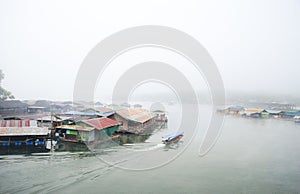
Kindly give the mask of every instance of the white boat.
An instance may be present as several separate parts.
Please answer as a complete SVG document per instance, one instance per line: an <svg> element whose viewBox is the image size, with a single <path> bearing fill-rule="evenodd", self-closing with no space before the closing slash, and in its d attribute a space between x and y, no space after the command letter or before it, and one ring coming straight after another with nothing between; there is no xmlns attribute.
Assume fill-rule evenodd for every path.
<svg viewBox="0 0 300 194"><path fill-rule="evenodd" d="M300 123L300 115L296 115L294 118L295 123Z"/></svg>

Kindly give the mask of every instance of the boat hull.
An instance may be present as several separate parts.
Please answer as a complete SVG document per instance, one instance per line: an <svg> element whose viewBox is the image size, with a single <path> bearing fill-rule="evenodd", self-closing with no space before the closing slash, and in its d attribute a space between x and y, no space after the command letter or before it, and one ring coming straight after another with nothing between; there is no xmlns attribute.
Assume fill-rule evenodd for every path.
<svg viewBox="0 0 300 194"><path fill-rule="evenodd" d="M183 136L184 135L179 135L171 139L166 140L162 140L162 143L168 145L168 144L177 143Z"/></svg>

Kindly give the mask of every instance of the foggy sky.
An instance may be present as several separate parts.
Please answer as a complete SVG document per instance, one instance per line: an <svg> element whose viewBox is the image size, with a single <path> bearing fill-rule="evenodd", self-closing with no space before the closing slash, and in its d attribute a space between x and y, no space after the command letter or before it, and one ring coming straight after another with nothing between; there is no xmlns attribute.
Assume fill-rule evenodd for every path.
<svg viewBox="0 0 300 194"><path fill-rule="evenodd" d="M125 1L45 1L1 0L0 5L0 67L6 75L1 85L12 92L17 99L41 99L64 100L72 99L75 78L80 65L89 51L100 41L111 34L129 27L144 25L161 25L176 28L189 34L197 39L209 52L215 61L223 78L226 91L267 92L290 95L299 95L300 49L300 2L296 0L266 1L257 0L241 1L235 0L225 1L221 0L197 1L154 0L148 1L133 0ZM121 63L134 63L129 59ZM151 59L153 53L144 58ZM109 85L103 91L109 90Z"/></svg>

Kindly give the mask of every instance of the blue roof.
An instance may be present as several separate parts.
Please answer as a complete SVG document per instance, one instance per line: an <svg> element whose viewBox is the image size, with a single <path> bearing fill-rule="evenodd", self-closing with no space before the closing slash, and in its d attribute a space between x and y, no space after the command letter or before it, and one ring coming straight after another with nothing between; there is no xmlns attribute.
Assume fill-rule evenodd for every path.
<svg viewBox="0 0 300 194"><path fill-rule="evenodd" d="M87 112L73 111L67 111L69 112L65 112L64 114L71 115L77 115L92 116L98 114L94 112Z"/></svg>
<svg viewBox="0 0 300 194"><path fill-rule="evenodd" d="M102 116L102 117L106 117L110 116L114 114L113 110L112 112L96 112L96 114Z"/></svg>
<svg viewBox="0 0 300 194"><path fill-rule="evenodd" d="M181 135L183 135L184 132L179 132L181 133L172 134L161 137L164 139L171 139Z"/></svg>

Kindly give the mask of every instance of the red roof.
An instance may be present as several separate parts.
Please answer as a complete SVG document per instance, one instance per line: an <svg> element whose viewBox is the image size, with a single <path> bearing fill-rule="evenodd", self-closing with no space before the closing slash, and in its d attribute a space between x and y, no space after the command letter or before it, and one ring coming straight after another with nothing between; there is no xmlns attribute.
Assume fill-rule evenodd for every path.
<svg viewBox="0 0 300 194"><path fill-rule="evenodd" d="M84 120L81 122L83 122L99 130L100 130L111 127L115 126L120 125L117 121L107 118L97 118L95 119Z"/></svg>

